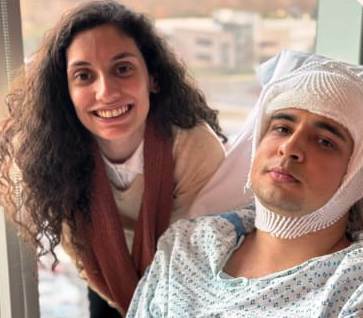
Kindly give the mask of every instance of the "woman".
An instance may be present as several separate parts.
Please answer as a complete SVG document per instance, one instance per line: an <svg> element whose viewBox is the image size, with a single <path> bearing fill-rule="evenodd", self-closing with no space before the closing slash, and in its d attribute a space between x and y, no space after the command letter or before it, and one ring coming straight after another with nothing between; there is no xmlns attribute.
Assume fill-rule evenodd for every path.
<svg viewBox="0 0 363 318"><path fill-rule="evenodd" d="M144 16L134 13L113 0L85 4L68 13L51 31L27 68L26 75L11 92L7 100L11 116L4 123L0 144L0 182L2 202L11 212L12 218L26 229L31 240L39 249L40 256L49 250L54 256L54 249L61 241L90 285L121 312L125 312L138 281L154 255L157 239L170 223L184 216L199 191L224 159L223 147L216 134L225 140L217 120L216 112L208 107L203 96L192 84L186 75L184 69L156 34L150 22ZM50 242L48 248L42 244L44 237Z"/></svg>

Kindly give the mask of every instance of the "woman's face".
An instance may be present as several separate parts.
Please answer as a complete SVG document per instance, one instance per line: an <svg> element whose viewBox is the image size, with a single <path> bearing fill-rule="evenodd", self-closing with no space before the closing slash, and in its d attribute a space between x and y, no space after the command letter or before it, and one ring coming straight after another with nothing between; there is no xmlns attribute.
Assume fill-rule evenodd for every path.
<svg viewBox="0 0 363 318"><path fill-rule="evenodd" d="M82 124L93 134L100 144L111 144L120 145L131 142L138 143L142 140L147 115L149 111L149 96L151 81L144 59L133 39L121 33L113 25L102 25L77 34L68 48L66 53L67 59L67 74L69 91L77 115Z"/></svg>

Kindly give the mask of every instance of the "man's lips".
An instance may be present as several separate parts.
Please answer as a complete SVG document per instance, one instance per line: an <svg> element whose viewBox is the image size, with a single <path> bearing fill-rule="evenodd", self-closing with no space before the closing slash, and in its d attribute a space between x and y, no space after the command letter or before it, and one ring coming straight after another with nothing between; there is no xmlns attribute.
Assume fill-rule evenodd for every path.
<svg viewBox="0 0 363 318"><path fill-rule="evenodd" d="M271 177L274 181L280 182L293 183L298 183L299 181L294 175L287 170L282 168L277 167L275 168L269 169L268 172Z"/></svg>

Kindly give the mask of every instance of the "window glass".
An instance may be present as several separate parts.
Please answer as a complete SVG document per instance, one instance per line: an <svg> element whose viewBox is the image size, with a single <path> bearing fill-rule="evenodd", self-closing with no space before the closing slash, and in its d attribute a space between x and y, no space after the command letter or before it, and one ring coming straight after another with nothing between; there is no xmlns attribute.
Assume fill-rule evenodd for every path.
<svg viewBox="0 0 363 318"><path fill-rule="evenodd" d="M181 60L187 65L188 69L204 93L210 105L220 111L220 119L225 133L232 138L237 135L246 115L254 105L260 89L255 73L256 66L284 48L310 52L314 50L316 27L316 0L252 1L243 0L237 1L202 1L186 0L182 1L144 0L124 0L123 3L138 11L142 11L154 19L157 28ZM84 285L77 279L77 274L66 256L60 248L59 255L61 263L53 274L49 270L49 260L39 267L40 279L40 302L43 317L87 317L87 305ZM61 13L83 0L21 0L24 44L26 58L30 58L32 53L36 50L45 31L59 19Z"/></svg>

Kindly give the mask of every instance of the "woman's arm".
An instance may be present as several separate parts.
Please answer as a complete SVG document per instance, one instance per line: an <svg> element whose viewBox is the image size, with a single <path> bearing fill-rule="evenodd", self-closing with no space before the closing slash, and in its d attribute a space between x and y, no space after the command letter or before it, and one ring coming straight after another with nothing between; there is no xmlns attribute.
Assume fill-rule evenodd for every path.
<svg viewBox="0 0 363 318"><path fill-rule="evenodd" d="M175 171L175 179L176 183L174 193L174 204L171 219L171 223L181 218L188 217L189 209L201 190L214 174L222 163L225 157L225 151L223 145L211 128L206 123L202 123L191 129L176 129L174 145Z"/></svg>

